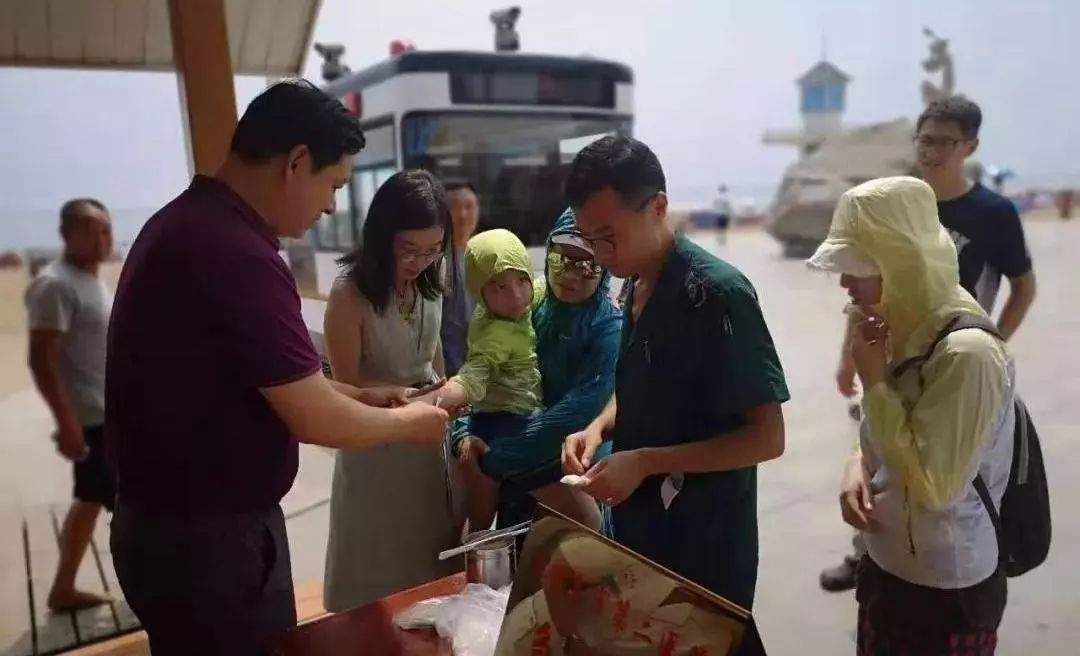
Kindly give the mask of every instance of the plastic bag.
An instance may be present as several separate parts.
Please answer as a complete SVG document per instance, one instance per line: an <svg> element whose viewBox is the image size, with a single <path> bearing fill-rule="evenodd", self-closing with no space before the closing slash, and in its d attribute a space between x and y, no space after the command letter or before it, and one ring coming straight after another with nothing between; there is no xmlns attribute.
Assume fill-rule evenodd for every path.
<svg viewBox="0 0 1080 656"><path fill-rule="evenodd" d="M454 656L493 656L509 597L510 585L497 591L485 585L469 583L461 594L434 598L419 602L395 615L395 623L403 629L434 627L440 636L451 641Z"/></svg>

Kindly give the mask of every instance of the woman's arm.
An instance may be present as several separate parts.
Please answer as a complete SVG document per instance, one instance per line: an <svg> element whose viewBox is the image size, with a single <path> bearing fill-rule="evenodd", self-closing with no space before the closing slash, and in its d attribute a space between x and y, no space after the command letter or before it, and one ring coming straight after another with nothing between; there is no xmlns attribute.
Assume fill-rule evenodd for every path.
<svg viewBox="0 0 1080 656"><path fill-rule="evenodd" d="M324 337L326 352L334 380L358 388L377 386L383 383L364 376L360 369L360 364L362 345L362 323L361 300L350 282L344 279L337 279L330 292L324 316Z"/></svg>

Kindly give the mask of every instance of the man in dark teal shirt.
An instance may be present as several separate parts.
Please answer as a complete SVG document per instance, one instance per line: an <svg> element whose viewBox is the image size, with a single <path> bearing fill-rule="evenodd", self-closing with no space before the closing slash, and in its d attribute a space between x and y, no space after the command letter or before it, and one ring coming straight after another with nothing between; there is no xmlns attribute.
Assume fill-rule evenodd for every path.
<svg viewBox="0 0 1080 656"><path fill-rule="evenodd" d="M563 469L589 479L582 489L613 508L613 536L621 544L747 608L752 606L757 572L756 464L781 456L784 448L784 426L781 404L789 399L784 375L751 283L736 269L673 232L666 220L666 182L658 159L644 143L625 137L605 137L584 148L574 161L567 183L567 194L583 236L591 242L598 262L633 282L626 303L614 399L586 430L568 437L564 446ZM605 440L613 440L614 454L594 463L595 452Z"/></svg>

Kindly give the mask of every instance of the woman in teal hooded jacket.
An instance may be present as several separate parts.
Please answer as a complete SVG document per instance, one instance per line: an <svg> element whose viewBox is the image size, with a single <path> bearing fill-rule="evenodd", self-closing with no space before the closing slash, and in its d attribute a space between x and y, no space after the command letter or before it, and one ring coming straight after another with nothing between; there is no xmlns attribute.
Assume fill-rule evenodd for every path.
<svg viewBox="0 0 1080 656"><path fill-rule="evenodd" d="M514 435L500 436L480 461L484 474L501 481L498 526L506 526L531 516L534 502L528 493L559 481L562 475L560 457L563 441L567 435L582 430L604 407L614 392L614 379L622 321L621 313L612 302L609 295L610 275L606 270L600 271L595 292L580 304L561 301L552 285L552 278L561 274L551 261L559 262L553 240L573 243L577 234L572 210L567 209L559 218L548 239L548 260L545 268L546 294L534 312L532 319L537 338L537 348L545 408L529 420L524 430ZM455 427L455 435L468 435L470 422L466 416Z"/></svg>

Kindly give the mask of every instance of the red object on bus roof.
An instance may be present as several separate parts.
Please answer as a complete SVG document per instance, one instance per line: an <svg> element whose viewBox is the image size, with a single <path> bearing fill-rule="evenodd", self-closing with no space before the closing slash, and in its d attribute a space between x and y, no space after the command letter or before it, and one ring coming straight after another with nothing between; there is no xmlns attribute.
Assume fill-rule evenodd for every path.
<svg viewBox="0 0 1080 656"><path fill-rule="evenodd" d="M416 47L414 43L408 40L402 39L396 39L390 42L389 50L390 56L395 56L416 50Z"/></svg>
<svg viewBox="0 0 1080 656"><path fill-rule="evenodd" d="M359 118L362 114L362 95L358 92L347 92L342 100L348 111Z"/></svg>

